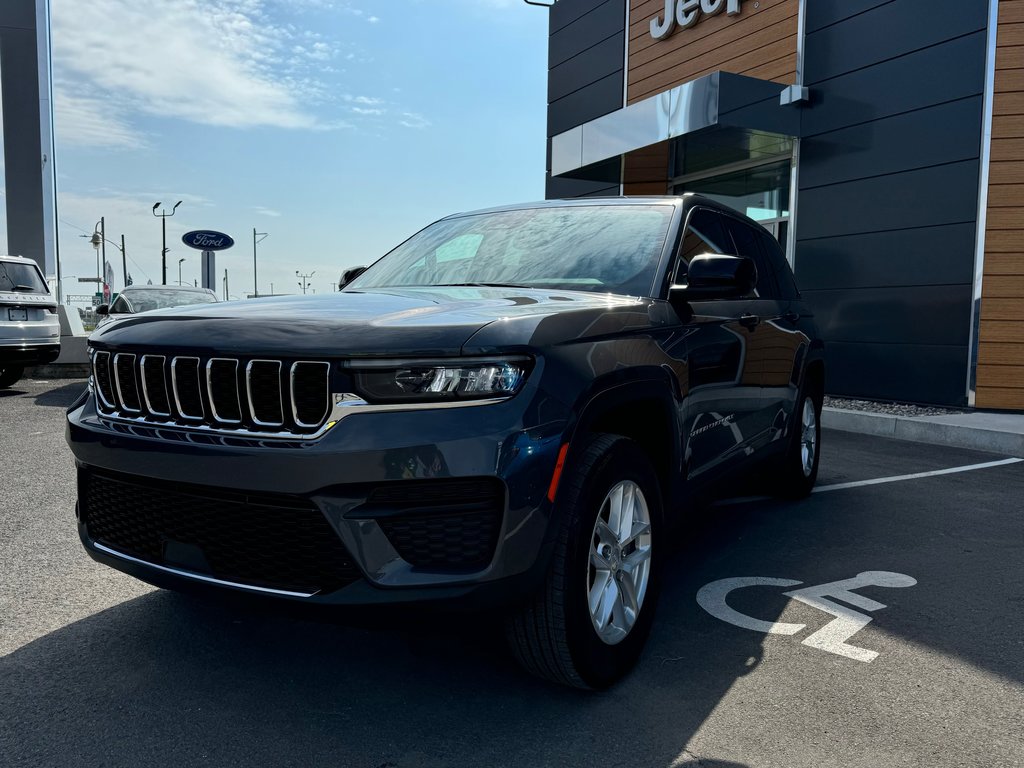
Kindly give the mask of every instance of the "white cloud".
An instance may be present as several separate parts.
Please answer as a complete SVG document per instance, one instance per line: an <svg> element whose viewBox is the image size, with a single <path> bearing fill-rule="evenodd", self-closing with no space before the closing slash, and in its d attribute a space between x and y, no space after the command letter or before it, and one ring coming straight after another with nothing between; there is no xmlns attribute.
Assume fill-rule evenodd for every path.
<svg viewBox="0 0 1024 768"><path fill-rule="evenodd" d="M71 85L62 88L60 82L54 86L54 114L55 134L59 143L72 146L114 147L132 149L138 149L146 146L145 140L127 121L121 108L101 98L72 93Z"/></svg>
<svg viewBox="0 0 1024 768"><path fill-rule="evenodd" d="M383 99L376 97L371 97L362 95L356 96L349 94L342 95L343 101L362 105L375 106L380 105L385 103Z"/></svg>
<svg viewBox="0 0 1024 768"><path fill-rule="evenodd" d="M132 0L91 0L87 3L53 0L54 67L58 75L56 101L63 118L60 138L72 144L138 147L141 141L124 117L129 111L217 126L303 128L318 127L318 120L302 102L317 83L296 71L303 63L314 64L335 55L334 47L314 34L271 22L263 0L182 0L172 3L139 3ZM292 51L297 45L300 52L296 60Z"/></svg>
<svg viewBox="0 0 1024 768"><path fill-rule="evenodd" d="M280 217L283 215L279 211L269 208L262 206L253 206L252 210L261 215L271 217Z"/></svg>
<svg viewBox="0 0 1024 768"><path fill-rule="evenodd" d="M409 112L403 112L399 124L405 127L415 129L422 129L430 127L433 124L423 116L417 113Z"/></svg>

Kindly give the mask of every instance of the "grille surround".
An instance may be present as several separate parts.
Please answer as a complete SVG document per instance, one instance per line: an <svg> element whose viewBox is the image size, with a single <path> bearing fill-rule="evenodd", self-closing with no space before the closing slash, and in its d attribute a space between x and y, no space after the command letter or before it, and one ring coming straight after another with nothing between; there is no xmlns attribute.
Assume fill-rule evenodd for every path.
<svg viewBox="0 0 1024 768"><path fill-rule="evenodd" d="M308 595L336 591L363 577L361 571L323 513L309 501L293 497L251 494L197 486L162 483L132 476L84 469L79 470L79 510L88 538L108 550L154 566L253 589ZM184 563L176 552L195 553L193 562Z"/></svg>
<svg viewBox="0 0 1024 768"><path fill-rule="evenodd" d="M332 362L320 360L289 360L188 354L172 355L98 349L92 355L93 382L97 397L97 409L101 415L155 426L216 431L222 433L287 438L318 438L326 429L332 409L331 390Z"/></svg>

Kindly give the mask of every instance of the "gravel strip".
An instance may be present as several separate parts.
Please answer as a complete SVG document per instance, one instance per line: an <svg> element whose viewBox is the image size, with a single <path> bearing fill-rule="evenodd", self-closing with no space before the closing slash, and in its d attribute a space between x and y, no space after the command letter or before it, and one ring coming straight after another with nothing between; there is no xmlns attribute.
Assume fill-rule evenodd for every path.
<svg viewBox="0 0 1024 768"><path fill-rule="evenodd" d="M826 397L823 404L827 407L906 417L949 415L967 412L962 409L957 409L889 402L882 402Z"/></svg>

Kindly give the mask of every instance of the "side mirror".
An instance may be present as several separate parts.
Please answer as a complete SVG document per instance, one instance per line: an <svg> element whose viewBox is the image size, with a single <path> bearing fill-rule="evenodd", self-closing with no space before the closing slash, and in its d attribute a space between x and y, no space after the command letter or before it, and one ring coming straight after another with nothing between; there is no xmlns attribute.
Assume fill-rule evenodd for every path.
<svg viewBox="0 0 1024 768"><path fill-rule="evenodd" d="M695 257L690 261L687 272L687 283L683 285L673 285L670 290L670 296L677 296L685 301L722 299L746 296L752 292L757 282L757 270L754 261L747 257L729 255L706 254Z"/></svg>
<svg viewBox="0 0 1024 768"><path fill-rule="evenodd" d="M107 316L109 313L109 304L101 304L96 307L95 311L96 315L103 316Z"/></svg>
<svg viewBox="0 0 1024 768"><path fill-rule="evenodd" d="M364 272L368 268L365 266L361 266L346 270L343 272L338 285L339 289L343 288Z"/></svg>

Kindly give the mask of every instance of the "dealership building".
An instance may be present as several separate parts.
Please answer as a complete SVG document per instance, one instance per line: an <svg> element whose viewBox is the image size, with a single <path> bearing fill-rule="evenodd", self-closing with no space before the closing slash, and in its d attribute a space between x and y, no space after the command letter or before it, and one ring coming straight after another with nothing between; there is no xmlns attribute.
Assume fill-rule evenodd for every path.
<svg viewBox="0 0 1024 768"><path fill-rule="evenodd" d="M697 193L714 197L759 221L781 241L828 345L828 391L835 395L1024 411L1024 0L557 0L550 10L547 197Z"/></svg>

